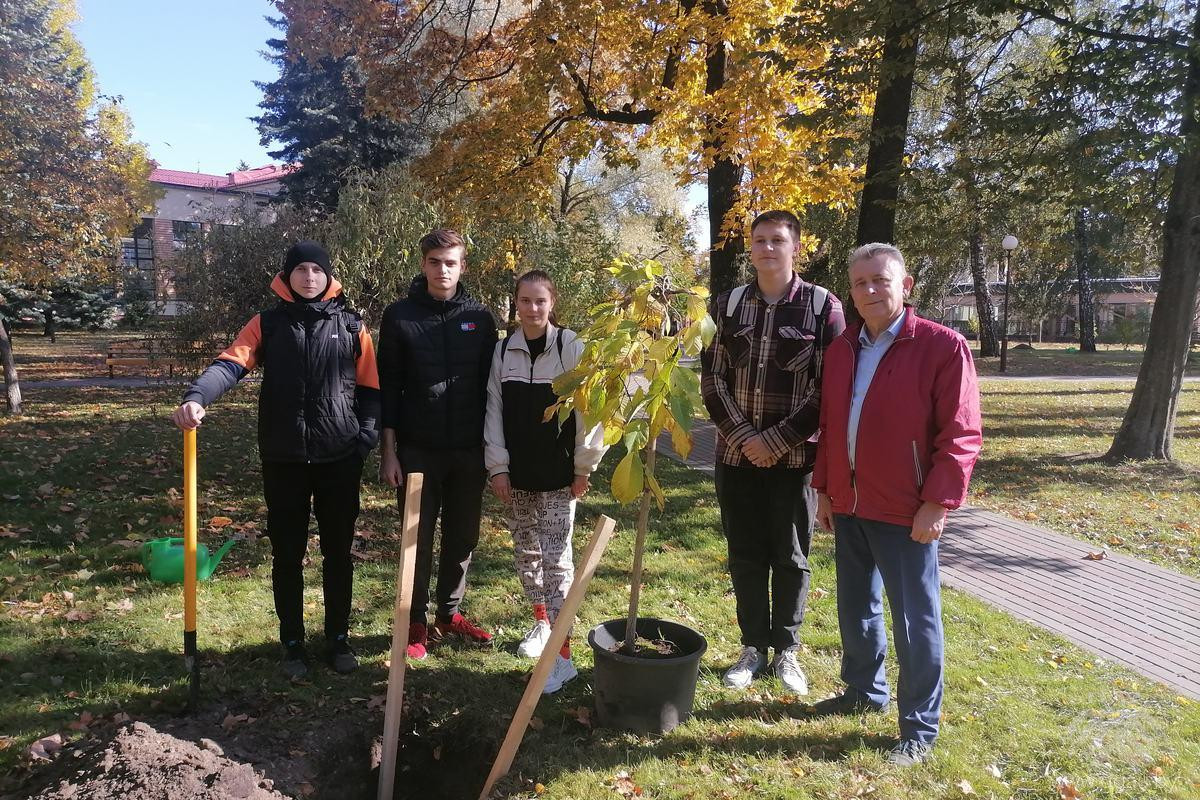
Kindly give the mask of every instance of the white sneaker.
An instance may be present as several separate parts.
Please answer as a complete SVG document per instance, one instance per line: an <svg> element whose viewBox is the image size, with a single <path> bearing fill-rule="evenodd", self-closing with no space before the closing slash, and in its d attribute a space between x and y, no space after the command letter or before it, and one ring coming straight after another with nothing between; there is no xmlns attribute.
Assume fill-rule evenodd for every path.
<svg viewBox="0 0 1200 800"><path fill-rule="evenodd" d="M793 646L777 653L772 665L773 671L787 690L798 695L807 695L809 691L806 677L799 665L797 657L798 647Z"/></svg>
<svg viewBox="0 0 1200 800"><path fill-rule="evenodd" d="M518 645L517 651L519 655L529 658L536 659L540 657L551 634L551 627L548 621L539 619Z"/></svg>
<svg viewBox="0 0 1200 800"><path fill-rule="evenodd" d="M763 671L767 664L766 654L760 653L754 646L745 646L738 660L729 670L724 673L723 680L724 687L743 689L748 687L756 676Z"/></svg>
<svg viewBox="0 0 1200 800"><path fill-rule="evenodd" d="M543 689L543 694L551 694L560 690L563 685L577 677L578 673L570 658L565 658L561 655L557 655L553 669Z"/></svg>

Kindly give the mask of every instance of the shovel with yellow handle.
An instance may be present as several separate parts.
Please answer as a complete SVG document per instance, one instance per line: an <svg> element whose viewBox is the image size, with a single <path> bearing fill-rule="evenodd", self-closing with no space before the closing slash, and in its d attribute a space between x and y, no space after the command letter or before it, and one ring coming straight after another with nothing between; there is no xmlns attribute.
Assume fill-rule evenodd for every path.
<svg viewBox="0 0 1200 800"><path fill-rule="evenodd" d="M184 631L183 635L185 664L189 672L189 709L194 711L198 704L199 692L199 673L196 625L197 619L197 432L194 428L183 432L184 454L184 491L183 495L184 517Z"/></svg>

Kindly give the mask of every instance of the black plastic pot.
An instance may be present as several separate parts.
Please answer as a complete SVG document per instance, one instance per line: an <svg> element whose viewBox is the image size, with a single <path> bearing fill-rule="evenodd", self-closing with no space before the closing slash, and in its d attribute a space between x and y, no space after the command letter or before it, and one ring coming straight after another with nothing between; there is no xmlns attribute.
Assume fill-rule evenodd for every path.
<svg viewBox="0 0 1200 800"><path fill-rule="evenodd" d="M624 640L626 619L605 622L590 631L588 637L595 661L593 684L598 724L604 727L643 733L666 733L691 717L700 660L707 648L707 641L701 634L681 624L652 618L638 618L637 635L648 640L667 640L675 645L677 654L667 657L635 657L612 651L604 644Z"/></svg>

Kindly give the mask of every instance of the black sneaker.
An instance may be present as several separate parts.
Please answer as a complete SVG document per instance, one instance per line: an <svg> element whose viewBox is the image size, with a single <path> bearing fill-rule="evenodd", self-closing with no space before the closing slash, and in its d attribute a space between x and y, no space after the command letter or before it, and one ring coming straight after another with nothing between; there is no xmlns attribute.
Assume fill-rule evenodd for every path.
<svg viewBox="0 0 1200 800"><path fill-rule="evenodd" d="M289 679L295 680L303 678L307 675L308 670L306 650L302 641L294 640L284 643L284 653L281 665L282 670Z"/></svg>
<svg viewBox="0 0 1200 800"><path fill-rule="evenodd" d="M891 749L886 758L888 763L900 767L910 767L927 761L931 756L933 748L932 743L911 739L900 739L896 745Z"/></svg>
<svg viewBox="0 0 1200 800"><path fill-rule="evenodd" d="M349 646L347 635L342 633L331 641L329 647L329 661L335 671L342 674L347 674L357 669L359 664L355 651Z"/></svg>
<svg viewBox="0 0 1200 800"><path fill-rule="evenodd" d="M879 705L872 703L856 692L848 691L840 695L820 701L807 709L808 714L819 717L840 715L849 716L873 712L881 712L887 710L889 704Z"/></svg>

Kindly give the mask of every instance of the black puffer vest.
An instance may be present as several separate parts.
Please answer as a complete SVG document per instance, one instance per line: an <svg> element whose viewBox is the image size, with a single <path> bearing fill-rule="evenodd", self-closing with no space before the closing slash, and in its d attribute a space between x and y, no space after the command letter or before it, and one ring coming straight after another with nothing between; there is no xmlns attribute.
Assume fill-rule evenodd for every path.
<svg viewBox="0 0 1200 800"><path fill-rule="evenodd" d="M334 462L355 453L360 424L355 412L356 360L362 317L348 308L342 294L329 299L309 304L283 301L261 313L262 338L259 355L263 378L259 398L258 446L263 461L307 462Z"/></svg>
<svg viewBox="0 0 1200 800"><path fill-rule="evenodd" d="M482 446L488 372L497 339L495 319L487 308L469 296L461 284L454 298L443 301L430 295L424 275L412 282L407 298L393 303L385 310L381 330L380 378L383 404L383 426L396 429L398 443L438 449Z"/></svg>

